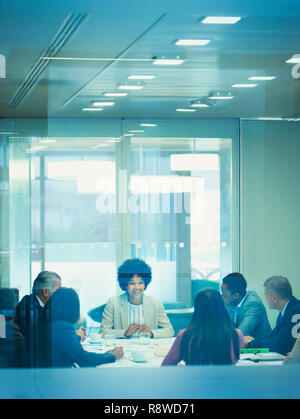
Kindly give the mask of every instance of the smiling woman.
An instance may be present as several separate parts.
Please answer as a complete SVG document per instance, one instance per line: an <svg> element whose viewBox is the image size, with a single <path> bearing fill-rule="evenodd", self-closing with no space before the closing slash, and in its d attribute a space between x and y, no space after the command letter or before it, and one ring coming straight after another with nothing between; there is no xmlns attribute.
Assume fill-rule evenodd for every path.
<svg viewBox="0 0 300 419"><path fill-rule="evenodd" d="M173 328L164 310L163 305L159 299L145 295L144 292L151 281L152 275L150 266L140 259L131 259L125 261L118 269L118 280L120 287L125 293L119 296L112 297L109 299L103 314L103 319L101 329L102 335L112 334L117 338L123 338L138 337L140 333L147 333L153 338L169 337L173 336L174 332Z"/></svg>

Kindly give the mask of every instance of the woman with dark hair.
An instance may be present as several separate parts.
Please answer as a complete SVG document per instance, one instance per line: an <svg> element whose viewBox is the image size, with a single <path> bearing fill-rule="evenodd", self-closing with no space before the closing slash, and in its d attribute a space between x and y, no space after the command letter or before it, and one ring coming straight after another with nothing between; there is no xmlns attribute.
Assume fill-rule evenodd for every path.
<svg viewBox="0 0 300 419"><path fill-rule="evenodd" d="M150 266L140 259L131 259L125 261L118 269L118 280L120 287L124 292L122 295L109 298L104 311L101 327L101 331L103 335L107 334L112 335L116 338L121 338L138 337L140 333L147 333L153 338L170 337L174 335L174 330L164 310L163 305L160 300L154 297L143 294L152 279L152 274Z"/></svg>
<svg viewBox="0 0 300 419"><path fill-rule="evenodd" d="M221 294L217 291L211 288L205 288L198 293L195 299L193 319L187 329L179 331L176 339L172 347L162 363L162 366L171 365L177 365L180 361L184 361L186 365L219 365L234 364L239 360L240 352L243 342L243 336L241 332L233 327L223 301Z"/></svg>
<svg viewBox="0 0 300 419"><path fill-rule="evenodd" d="M84 350L80 343L80 338L75 334L74 324L79 320L80 314L80 302L77 294L73 289L65 288L58 288L53 294L44 307L43 316L39 324L37 336L37 341L35 363L35 367L72 367L75 363L80 367L92 367L106 363L114 362L123 356L123 349L118 347L111 351L101 354L91 353Z"/></svg>

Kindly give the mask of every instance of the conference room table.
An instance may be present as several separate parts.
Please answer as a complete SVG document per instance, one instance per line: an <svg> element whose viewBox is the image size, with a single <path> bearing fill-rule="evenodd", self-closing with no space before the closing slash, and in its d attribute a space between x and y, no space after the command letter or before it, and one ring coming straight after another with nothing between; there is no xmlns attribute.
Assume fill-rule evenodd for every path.
<svg viewBox="0 0 300 419"><path fill-rule="evenodd" d="M174 342L175 338L169 338L151 339L146 343L142 340L138 338L124 339L102 339L100 338L96 341L91 342L87 339L82 345L85 350L96 353L103 353L112 349L117 346L122 346L124 351L124 357L113 363L99 365L98 368L109 368L132 367L144 368L147 367L160 367L165 355L166 355ZM284 357L279 354L268 352L270 353L248 354L241 354L240 359L236 365L239 366L282 365ZM144 359L140 361L139 360L135 360L133 356L137 352L143 352Z"/></svg>

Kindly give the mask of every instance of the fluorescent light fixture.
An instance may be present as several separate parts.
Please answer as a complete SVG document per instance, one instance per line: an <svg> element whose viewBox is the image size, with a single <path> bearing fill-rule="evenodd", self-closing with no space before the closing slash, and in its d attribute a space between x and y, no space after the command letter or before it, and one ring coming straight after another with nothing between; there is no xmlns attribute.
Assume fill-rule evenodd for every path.
<svg viewBox="0 0 300 419"><path fill-rule="evenodd" d="M275 76L252 76L248 78L248 80L257 81L263 81L272 80L276 78Z"/></svg>
<svg viewBox="0 0 300 419"><path fill-rule="evenodd" d="M176 111L179 112L193 112L197 111L195 109L183 108L177 108Z"/></svg>
<svg viewBox="0 0 300 419"><path fill-rule="evenodd" d="M214 94L210 96L209 95L208 99L217 100L227 100L235 98L233 97L235 96L227 95L220 95Z"/></svg>
<svg viewBox="0 0 300 419"><path fill-rule="evenodd" d="M200 108L205 108L209 107L209 105L205 103L201 103L199 100L199 102L195 101L197 102L191 102L191 106L190 104L191 107Z"/></svg>
<svg viewBox="0 0 300 419"><path fill-rule="evenodd" d="M127 136L130 137L135 135L132 133L128 133L123 135L126 137Z"/></svg>
<svg viewBox="0 0 300 419"><path fill-rule="evenodd" d="M156 127L157 125L158 124L145 123L141 123L140 126L143 127Z"/></svg>
<svg viewBox="0 0 300 419"><path fill-rule="evenodd" d="M141 133L145 131L143 130L131 130L128 132L133 133Z"/></svg>
<svg viewBox="0 0 300 419"><path fill-rule="evenodd" d="M203 46L207 45L210 41L211 40L204 40L186 39L181 39L177 41L176 42L175 44L179 46Z"/></svg>
<svg viewBox="0 0 300 419"><path fill-rule="evenodd" d="M155 76L153 75L132 75L128 76L128 79L131 80L150 80L155 78Z"/></svg>
<svg viewBox="0 0 300 419"><path fill-rule="evenodd" d="M241 17L207 17L202 20L201 19L201 23L206 24L234 24L241 20Z"/></svg>
<svg viewBox="0 0 300 419"><path fill-rule="evenodd" d="M83 108L82 111L87 112L92 112L103 111L103 108Z"/></svg>
<svg viewBox="0 0 300 419"><path fill-rule="evenodd" d="M300 54L295 54L293 57L286 61L286 63L296 64L300 64Z"/></svg>
<svg viewBox="0 0 300 419"><path fill-rule="evenodd" d="M206 104L200 104L202 103L198 104L192 104L191 107L200 108L206 108L210 106Z"/></svg>
<svg viewBox="0 0 300 419"><path fill-rule="evenodd" d="M128 95L128 93L114 92L107 92L103 94L103 96L110 97L124 97Z"/></svg>
<svg viewBox="0 0 300 419"><path fill-rule="evenodd" d="M242 84L233 84L232 87L235 88L252 88L257 86L257 84L253 83L247 83Z"/></svg>
<svg viewBox="0 0 300 419"><path fill-rule="evenodd" d="M259 117L256 119L260 120L273 121L280 121L285 119L281 117Z"/></svg>
<svg viewBox="0 0 300 419"><path fill-rule="evenodd" d="M119 84L118 89L123 90L140 90L144 88L144 85L131 85L123 84L125 85L120 85Z"/></svg>
<svg viewBox="0 0 300 419"><path fill-rule="evenodd" d="M100 106L98 107L112 106L116 103L114 102L104 102L94 101L92 104L92 106Z"/></svg>
<svg viewBox="0 0 300 419"><path fill-rule="evenodd" d="M154 65L171 65L169 66L175 65L179 65L183 63L185 61L182 59L167 59L164 58L160 59L155 59L153 62Z"/></svg>
<svg viewBox="0 0 300 419"><path fill-rule="evenodd" d="M170 157L170 167L171 171L219 171L219 156L216 154L172 154Z"/></svg>

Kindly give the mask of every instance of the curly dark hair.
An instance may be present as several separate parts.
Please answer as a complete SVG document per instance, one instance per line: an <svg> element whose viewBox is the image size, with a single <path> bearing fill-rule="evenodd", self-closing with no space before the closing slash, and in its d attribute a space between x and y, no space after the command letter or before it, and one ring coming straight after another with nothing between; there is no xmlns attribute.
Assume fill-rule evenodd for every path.
<svg viewBox="0 0 300 419"><path fill-rule="evenodd" d="M122 290L125 291L127 290L127 285L134 275L137 275L143 279L145 284L145 290L152 279L152 274L151 267L142 260L140 259L127 259L118 269L118 275L117 279Z"/></svg>

